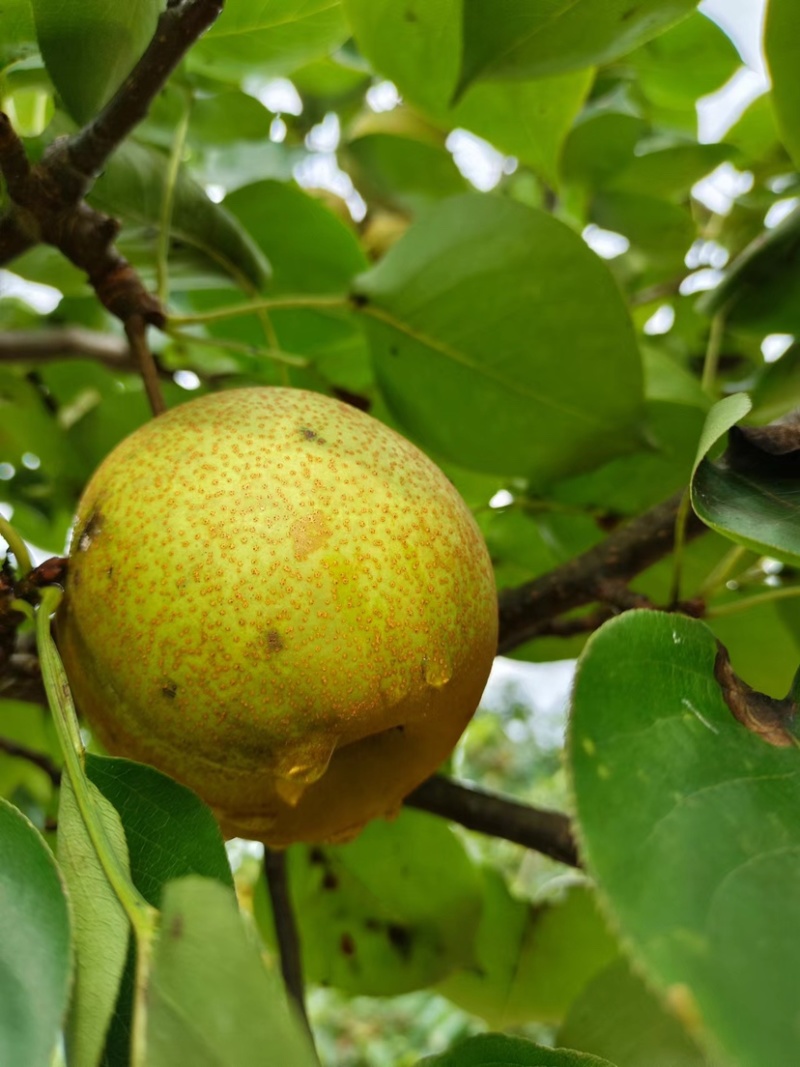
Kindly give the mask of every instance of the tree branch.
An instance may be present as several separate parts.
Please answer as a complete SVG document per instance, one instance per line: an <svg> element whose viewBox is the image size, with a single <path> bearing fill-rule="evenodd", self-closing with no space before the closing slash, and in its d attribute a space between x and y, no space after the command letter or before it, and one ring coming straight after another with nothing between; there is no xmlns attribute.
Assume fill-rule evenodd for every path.
<svg viewBox="0 0 800 1067"><path fill-rule="evenodd" d="M73 355L90 357L117 369L138 369L131 355L130 347L123 338L76 326L33 331L0 331L0 362L44 362Z"/></svg>
<svg viewBox="0 0 800 1067"><path fill-rule="evenodd" d="M544 854L558 861L574 867L581 866L567 815L558 812L537 808L437 775L424 782L405 799L404 805L437 815L460 824L471 830L507 840Z"/></svg>
<svg viewBox="0 0 800 1067"><path fill-rule="evenodd" d="M300 941L289 891L285 852L265 846L264 859L264 868L267 886L271 902L282 974L287 994L296 1007L313 1043L313 1036L305 1008L304 987Z"/></svg>
<svg viewBox="0 0 800 1067"><path fill-rule="evenodd" d="M55 787L60 786L61 776L61 771L48 756L29 747L5 737L0 736L0 751L10 756L23 759L36 766L46 773Z"/></svg>
<svg viewBox="0 0 800 1067"><path fill-rule="evenodd" d="M502 654L535 637L552 632L553 620L565 613L596 601L607 601L611 590L619 603L619 587L669 553L674 545L675 525L682 496L681 492L617 529L604 541L552 571L520 586L502 591L499 597L500 631L497 651ZM692 512L687 521L685 540L692 540L708 528Z"/></svg>

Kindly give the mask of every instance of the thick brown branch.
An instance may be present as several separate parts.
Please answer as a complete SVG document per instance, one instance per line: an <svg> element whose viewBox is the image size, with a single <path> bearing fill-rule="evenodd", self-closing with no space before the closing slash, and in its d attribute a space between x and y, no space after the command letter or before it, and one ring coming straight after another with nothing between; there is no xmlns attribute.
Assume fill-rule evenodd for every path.
<svg viewBox="0 0 800 1067"><path fill-rule="evenodd" d="M20 331L0 331L0 362L17 362L38 363L73 355L89 357L119 369L138 369L132 359L129 346L123 338L75 326L30 332Z"/></svg>
<svg viewBox="0 0 800 1067"><path fill-rule="evenodd" d="M61 779L61 771L48 756L11 739L0 736L0 751L10 756L23 759L38 767L47 774L54 786L59 786Z"/></svg>
<svg viewBox="0 0 800 1067"><path fill-rule="evenodd" d="M313 1042L313 1038L305 1007L305 995L300 940L289 890L285 852L271 849L265 845L264 862L265 877L272 907L281 970L287 994L295 1006Z"/></svg>
<svg viewBox="0 0 800 1067"><path fill-rule="evenodd" d="M98 175L107 159L145 117L153 100L190 47L217 18L224 4L224 0L184 0L170 3L160 17L154 37L130 75L94 120L68 140L67 149L70 164L83 176L93 179Z"/></svg>
<svg viewBox="0 0 800 1067"><path fill-rule="evenodd" d="M604 599L610 589L619 589L620 583L628 581L669 553L674 544L676 518L683 493L680 493L617 529L605 540L564 565L521 586L502 591L499 600L500 624L498 652L503 653L532 638L551 631L552 620L576 608ZM706 531L704 525L692 512L688 519L685 535L687 541Z"/></svg>
<svg viewBox="0 0 800 1067"><path fill-rule="evenodd" d="M579 868L580 864L568 817L561 813L537 808L437 775L427 780L408 796L404 802L407 806L428 812L458 823L471 830L510 841L541 853L570 866Z"/></svg>
<svg viewBox="0 0 800 1067"><path fill-rule="evenodd" d="M8 215L0 218L0 265L7 263L21 255L36 243L19 225L13 216Z"/></svg>

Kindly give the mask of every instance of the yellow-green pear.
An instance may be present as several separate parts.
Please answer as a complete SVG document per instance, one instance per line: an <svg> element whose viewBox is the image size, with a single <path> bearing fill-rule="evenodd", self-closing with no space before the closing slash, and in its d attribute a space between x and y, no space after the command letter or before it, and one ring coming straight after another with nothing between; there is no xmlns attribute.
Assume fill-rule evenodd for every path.
<svg viewBox="0 0 800 1067"><path fill-rule="evenodd" d="M491 561L472 517L450 482L419 450L388 427L348 405L312 392L281 388L248 388L216 393L185 403L143 426L122 442L97 469L80 502L71 548L66 594L58 619L58 641L79 708L110 752L153 764L192 788L215 810L226 834L260 838L273 846L348 839L373 817L392 815L406 795L445 760L478 705L497 644L497 608Z"/></svg>

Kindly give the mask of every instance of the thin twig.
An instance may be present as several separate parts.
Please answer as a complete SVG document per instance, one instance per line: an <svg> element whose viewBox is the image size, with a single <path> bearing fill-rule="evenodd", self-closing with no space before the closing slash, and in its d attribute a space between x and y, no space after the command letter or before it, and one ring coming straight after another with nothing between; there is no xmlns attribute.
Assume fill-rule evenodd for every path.
<svg viewBox="0 0 800 1067"><path fill-rule="evenodd" d="M130 348L123 338L77 326L34 331L0 331L0 362L44 362L73 355L89 357L118 369L138 369L132 360Z"/></svg>
<svg viewBox="0 0 800 1067"><path fill-rule="evenodd" d="M61 771L50 757L27 746L5 737L0 736L0 751L10 756L23 759L36 766L47 774L54 786L59 787L61 779Z"/></svg>
<svg viewBox="0 0 800 1067"><path fill-rule="evenodd" d="M146 339L147 324L143 316L137 314L129 317L125 323L125 331L130 343L131 353L140 371L153 415L157 416L167 411L160 383L158 369Z"/></svg>
<svg viewBox="0 0 800 1067"><path fill-rule="evenodd" d="M289 890L285 852L265 846L264 867L267 886L271 902L282 974L287 994L295 1006L313 1043L313 1035L306 1011L300 940Z"/></svg>
<svg viewBox="0 0 800 1067"><path fill-rule="evenodd" d="M404 803L408 806L440 816L475 831L507 840L544 854L569 866L580 867L576 844L573 838L568 817L562 813L533 807L441 776L434 776L423 783L407 797Z"/></svg>

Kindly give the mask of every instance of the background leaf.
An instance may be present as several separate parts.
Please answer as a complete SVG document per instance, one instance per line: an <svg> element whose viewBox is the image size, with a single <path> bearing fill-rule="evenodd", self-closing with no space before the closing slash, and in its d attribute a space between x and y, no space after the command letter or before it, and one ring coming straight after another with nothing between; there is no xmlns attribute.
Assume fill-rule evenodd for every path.
<svg viewBox="0 0 800 1067"><path fill-rule="evenodd" d="M306 980L338 988L354 994L393 995L430 985L473 957L473 938L481 907L480 884L477 871L450 827L432 816L404 809L395 822L371 822L356 840L334 848L295 846L288 851L290 883L298 917ZM271 915L262 883L254 904L260 927L268 940L274 941Z"/></svg>
<svg viewBox="0 0 800 1067"><path fill-rule="evenodd" d="M212 202L198 184L183 171L179 171L174 193L171 229L172 236L201 252L207 261L207 269L257 290L263 288L268 280L269 266L255 243L222 206ZM118 149L106 165L92 192L91 199L99 208L123 214L130 221L149 227L159 226L166 181L167 157L154 149L130 141ZM153 242L151 264L155 247Z"/></svg>
<svg viewBox="0 0 800 1067"><path fill-rule="evenodd" d="M261 1067L266 1051L274 1062L299 1067L315 1067L316 1059L299 1021L291 1014L277 976L266 971L256 946L248 938L232 891L212 880L191 876L168 883L164 893L161 932L155 946L150 984L147 1039L148 1067L171 1067L183 1060L199 1064L236 1063L238 1067Z"/></svg>
<svg viewBox="0 0 800 1067"><path fill-rule="evenodd" d="M3 902L0 912L0 966L3 994L0 998L0 1061L20 1067L41 1067L49 1063L55 1047L67 1001L71 967L70 918L62 880L52 855L36 828L12 805L0 797L0 892Z"/></svg>
<svg viewBox="0 0 800 1067"><path fill-rule="evenodd" d="M524 0L500 0L489 7L480 0L464 0L464 53L460 84L462 88L477 78L534 78L608 62L632 50L687 14L696 6L696 0L647 0L633 8L624 0L550 0L532 6Z"/></svg>
<svg viewBox="0 0 800 1067"><path fill-rule="evenodd" d="M188 59L189 67L218 78L237 78L245 73L256 72L263 76L285 73L318 56L326 55L343 42L347 36L347 27L338 0L233 0L226 4L218 20L191 51Z"/></svg>
<svg viewBox="0 0 800 1067"><path fill-rule="evenodd" d="M52 80L71 115L80 122L86 121L107 102L134 66L153 36L161 8L160 0L128 0L120 4L107 0L81 0L79 4L64 3L59 0L31 0L40 48Z"/></svg>
<svg viewBox="0 0 800 1067"><path fill-rule="evenodd" d="M590 1055L563 1049L546 1048L520 1038L494 1034L487 1034L472 1038L444 1053L420 1061L419 1067L614 1067L614 1065Z"/></svg>
<svg viewBox="0 0 800 1067"><path fill-rule="evenodd" d="M690 1039L676 1018L668 1013L640 979L634 975L625 960L618 960L595 976L576 1000L558 1036L559 1043L609 1058L619 1067L710 1067L710 1062Z"/></svg>
<svg viewBox="0 0 800 1067"><path fill-rule="evenodd" d="M475 85L453 104L461 55L461 0L444 0L435 4L417 0L401 5L392 0L345 0L345 6L358 46L377 70L395 83L405 99L448 128L463 127L488 140L499 149L528 163L552 185L556 182L558 157L566 134L590 87L591 71L572 72L530 83Z"/></svg>
<svg viewBox="0 0 800 1067"><path fill-rule="evenodd" d="M640 360L629 322L615 285L603 264L567 227L546 215L508 201L474 195L450 200L427 213L356 286L380 386L399 424L435 453L470 469L528 476L538 484L600 463L635 446L642 404Z"/></svg>
<svg viewBox="0 0 800 1067"><path fill-rule="evenodd" d="M800 167L800 88L797 77L797 66L800 59L800 11L791 0L770 0L767 9L764 39L764 48L772 84L772 99L778 123L784 142L796 165Z"/></svg>

